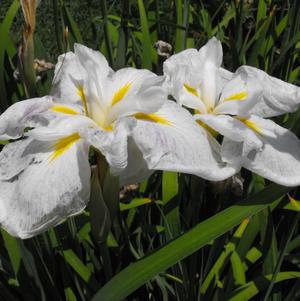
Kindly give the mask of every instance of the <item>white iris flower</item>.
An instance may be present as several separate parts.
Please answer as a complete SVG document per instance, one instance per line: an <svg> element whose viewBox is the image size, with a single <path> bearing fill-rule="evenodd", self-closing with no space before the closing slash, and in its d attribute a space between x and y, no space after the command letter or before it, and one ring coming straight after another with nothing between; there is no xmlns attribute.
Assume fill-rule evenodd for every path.
<svg viewBox="0 0 300 301"><path fill-rule="evenodd" d="M126 68L114 73L110 68L102 55L78 44L74 53L68 53L60 57L60 62L57 66L53 95L38 99L25 100L10 107L0 118L0 139L15 139L21 137L25 128L30 128L25 134L27 138L6 145L0 155L0 187L1 191L0 210L0 223L10 234L24 238L31 237L62 221L69 216L81 212L88 202L90 193L90 167L88 157L90 144L101 151L110 165L113 173L117 174L127 166L127 137L137 120L133 117L146 118L161 107L166 98L165 93L161 86L162 79L149 71Z"/></svg>
<svg viewBox="0 0 300 301"><path fill-rule="evenodd" d="M179 106L174 102L168 101L166 91L162 86L164 78L157 76L150 71L125 68L114 73L102 54L81 45L75 45L75 53L70 52L60 56L56 67L51 96L18 102L0 116L0 139L16 139L24 136L24 129L28 128L25 134L28 138L6 145L0 155L0 186L1 190L0 211L0 223L10 234L24 238L31 237L62 221L69 216L81 212L88 202L90 193L90 167L88 157L90 145L100 151L109 164L112 173L120 177L121 184L138 181L146 177L155 169L170 170L193 173L211 180L221 180L235 173L235 169L220 161L218 145L208 144L206 132L199 127L189 112Z"/></svg>
<svg viewBox="0 0 300 301"><path fill-rule="evenodd" d="M106 157L114 174L120 175L121 184L131 183L144 179L154 170L166 170L183 172L195 174L210 180L222 180L236 173L236 168L229 166L222 161L219 155L218 145L212 145L207 142L207 133L200 129L188 111L182 108L172 101L167 100L166 91L158 90L158 82L162 84L163 77L153 77L152 73L146 70L137 70L130 68L123 69L115 73L109 68L105 59L99 52L95 52L83 46L75 45L75 53L68 53L60 57L56 70L53 93L60 101L64 101L66 105L86 103L83 109L104 131L114 127L116 118L128 116L135 125L131 127L132 131L128 134L129 138L127 146L129 150L115 153L116 145L122 146L115 136L107 146L115 145L112 149L103 148L103 141L100 141L100 137L108 133L94 129L81 130L81 134L95 147L99 149ZM123 123L129 122L129 118L125 118ZM124 139L125 135L121 134L120 138ZM112 82L107 80L111 78L115 80ZM125 131L123 125L119 127ZM94 67L99 63L99 68Z"/></svg>
<svg viewBox="0 0 300 301"><path fill-rule="evenodd" d="M300 184L300 143L297 137L291 132L272 121L263 118L276 116L284 113L294 111L299 107L300 99L300 88L270 76L258 69L247 66L240 67L234 74L221 68L222 60L222 49L221 44L217 39L213 38L198 51L194 49L188 49L172 56L164 64L164 71L167 78L166 84L171 95L182 105L194 109L194 117L202 127L212 134L220 134L224 136L220 152L223 160L232 164L240 165L270 180L286 186L296 186Z"/></svg>

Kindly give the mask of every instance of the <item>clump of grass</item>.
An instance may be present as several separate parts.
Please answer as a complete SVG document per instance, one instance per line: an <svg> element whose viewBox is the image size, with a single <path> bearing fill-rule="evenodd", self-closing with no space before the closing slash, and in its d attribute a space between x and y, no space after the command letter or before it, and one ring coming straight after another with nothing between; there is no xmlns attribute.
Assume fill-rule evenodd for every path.
<svg viewBox="0 0 300 301"><path fill-rule="evenodd" d="M299 259L300 235L298 223L299 217L298 207L292 205L286 194L289 189L268 183L263 179L243 170L244 186L243 195L238 197L231 191L216 193L216 187L197 177L167 172L157 172L141 185L127 193L120 201L120 209L109 230L107 241L102 242L105 248L100 248L92 233L95 225L91 225L88 211L35 238L24 241L16 240L1 229L0 242L0 300L114 300L250 300L296 300L299 295ZM171 44L176 52L188 47L200 47L212 36L217 36L224 45L224 65L232 71L243 63L261 68L278 77L296 84L300 83L299 71L300 1L200 1L179 0L169 1L65 1L41 1L37 11L37 24L33 43L35 58L45 59L54 63L58 54L72 48L76 41L102 51L115 69L127 66L145 67L156 71L161 69L162 58L158 57L153 45L157 40L161 39ZM18 48L21 42L21 26L23 22L19 1L1 1L0 14L0 102L2 112L13 102L26 98L24 86L14 78L13 73L17 68ZM285 116L279 123L299 134L300 112ZM38 83L34 94L46 94L51 85L52 71L48 71ZM289 190L292 196L299 199L299 189ZM66 41L64 33L66 27L70 30Z"/></svg>

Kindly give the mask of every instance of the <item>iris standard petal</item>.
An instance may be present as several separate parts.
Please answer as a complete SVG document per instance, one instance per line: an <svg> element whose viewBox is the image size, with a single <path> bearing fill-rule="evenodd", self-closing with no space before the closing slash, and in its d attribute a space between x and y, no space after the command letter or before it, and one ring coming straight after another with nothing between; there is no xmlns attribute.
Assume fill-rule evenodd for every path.
<svg viewBox="0 0 300 301"><path fill-rule="evenodd" d="M166 75L168 79L176 74L178 70L178 66L181 65L187 65L194 70L199 70L200 67L201 69L201 62L199 62L199 52L195 49L187 49L173 55L164 62L163 67L164 74Z"/></svg>
<svg viewBox="0 0 300 301"><path fill-rule="evenodd" d="M110 87L105 88L109 90L110 108L107 118L109 123L114 121L121 117L128 116L138 112L153 113L159 109L167 98L167 93L162 86L164 78L144 69L140 70L132 68L125 68L118 71L113 74L109 83Z"/></svg>
<svg viewBox="0 0 300 301"><path fill-rule="evenodd" d="M201 62L208 62L212 64L218 68L221 67L222 62L223 58L223 53L222 46L220 41L214 37L212 37L204 46L199 49L199 54Z"/></svg>
<svg viewBox="0 0 300 301"><path fill-rule="evenodd" d="M256 104L262 100L263 90L262 83L258 82L257 79L246 73L240 70L233 75L232 79L225 84L221 92L220 100L214 111L215 114L225 114L243 116L248 116L250 111Z"/></svg>
<svg viewBox="0 0 300 301"><path fill-rule="evenodd" d="M82 104L82 89L84 80L87 76L87 72L82 66L77 56L73 52L69 52L59 56L58 61L55 67L55 72L53 80L52 85L51 93L57 102L61 103L70 104Z"/></svg>
<svg viewBox="0 0 300 301"><path fill-rule="evenodd" d="M85 46L77 43L75 43L74 46L74 52L83 67L88 71L90 70L87 68L87 63L90 62L96 71L96 72L99 77L103 77L107 76L114 71L109 67L109 66L107 61L104 55L98 51L96 51Z"/></svg>

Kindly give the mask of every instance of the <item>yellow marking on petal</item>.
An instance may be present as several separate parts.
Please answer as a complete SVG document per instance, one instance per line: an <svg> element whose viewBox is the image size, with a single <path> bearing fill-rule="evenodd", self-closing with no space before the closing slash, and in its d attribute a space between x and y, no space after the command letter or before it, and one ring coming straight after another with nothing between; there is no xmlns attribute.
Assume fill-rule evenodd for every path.
<svg viewBox="0 0 300 301"><path fill-rule="evenodd" d="M60 156L71 147L74 143L80 139L80 137L78 133L74 133L76 134L73 134L64 138L58 140L53 146L54 151L53 152L51 155L50 159L50 163L52 162Z"/></svg>
<svg viewBox="0 0 300 301"><path fill-rule="evenodd" d="M62 105L55 105L51 107L50 110L56 112L66 114L76 115L79 114L77 111L69 107Z"/></svg>
<svg viewBox="0 0 300 301"><path fill-rule="evenodd" d="M88 115L88 111L87 100L85 95L83 86L78 86L77 89L77 93L80 98L84 108L85 114L87 117Z"/></svg>
<svg viewBox="0 0 300 301"><path fill-rule="evenodd" d="M209 114L213 113L214 109L213 107L208 107L207 110L208 115Z"/></svg>
<svg viewBox="0 0 300 301"><path fill-rule="evenodd" d="M138 119L147 121L159 123L165 125L171 125L171 122L170 122L166 119L156 114L137 113L136 113L134 116Z"/></svg>
<svg viewBox="0 0 300 301"><path fill-rule="evenodd" d="M112 105L114 105L121 101L125 96L128 92L132 84L132 83L128 82L130 83L127 83L117 91L114 95L112 99Z"/></svg>
<svg viewBox="0 0 300 301"><path fill-rule="evenodd" d="M111 124L102 128L107 131L112 131L113 129L113 125Z"/></svg>
<svg viewBox="0 0 300 301"><path fill-rule="evenodd" d="M212 128L202 121L200 120L196 120L197 123L209 132L212 136L216 138L219 134L219 133Z"/></svg>
<svg viewBox="0 0 300 301"><path fill-rule="evenodd" d="M235 117L255 132L259 134L262 134L262 130L255 122L245 118L243 118Z"/></svg>
<svg viewBox="0 0 300 301"><path fill-rule="evenodd" d="M191 86L186 83L183 84L183 85L186 90L190 93L197 97L199 97L199 93L198 93L197 89Z"/></svg>
<svg viewBox="0 0 300 301"><path fill-rule="evenodd" d="M245 100L248 96L248 92L247 91L244 91L237 93L229 96L224 99L224 101L232 101L237 100L241 101Z"/></svg>

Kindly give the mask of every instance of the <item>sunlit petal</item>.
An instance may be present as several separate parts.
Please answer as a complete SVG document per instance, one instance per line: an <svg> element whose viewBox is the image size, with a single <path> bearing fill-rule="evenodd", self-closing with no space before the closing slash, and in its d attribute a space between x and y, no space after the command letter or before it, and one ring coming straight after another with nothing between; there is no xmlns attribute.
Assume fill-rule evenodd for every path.
<svg viewBox="0 0 300 301"><path fill-rule="evenodd" d="M40 113L47 111L47 109L53 105L52 98L47 96L40 98L35 98L22 101L16 103L9 107L0 117L0 140L15 139L21 137L25 128L28 127L32 127L43 123L43 118L39 118Z"/></svg>
<svg viewBox="0 0 300 301"><path fill-rule="evenodd" d="M222 148L222 153L224 160L231 161L239 157L242 161L243 166L251 171L260 175L265 178L282 185L289 186L298 186L300 183L300 141L293 133L270 120L266 120L259 117L252 117L252 121L256 123L258 127L262 129L262 134L258 135L264 146L258 150L252 150L247 156L243 156L241 152L242 146L242 142L235 142L230 139L225 139Z"/></svg>
<svg viewBox="0 0 300 301"><path fill-rule="evenodd" d="M162 87L164 77L160 77L147 70L139 70L132 68L125 68L115 72L111 78L109 90L109 98L111 106L109 113L107 117L109 123L121 117L128 116L138 112L151 113L157 111L162 105L167 98L167 93Z"/></svg>
<svg viewBox="0 0 300 301"><path fill-rule="evenodd" d="M69 216L79 213L84 209L89 198L90 188L90 169L88 161L88 153L81 139L71 145L68 149L54 160L50 160L51 156L55 150L52 143L35 141L31 139L27 139L23 141L14 142L17 146L7 146L9 149L16 148L19 150L11 155L6 165L1 164L1 175L4 168L6 172L6 180L0 179L1 195L1 214L0 219L1 226L7 230L10 234L24 239L36 235L61 222ZM17 171L14 166L18 163L23 167ZM0 154L0 161L3 161L3 155L8 152L5 151Z"/></svg>
<svg viewBox="0 0 300 301"><path fill-rule="evenodd" d="M88 143L100 151L102 155L104 155L111 168L111 170L114 175L118 175L127 165L128 151L127 146L127 142L128 136L132 131L133 127L135 126L136 122L133 118L123 118L116 123L111 131L105 131L98 128L93 128L89 127L83 128L79 131L80 136L84 138Z"/></svg>
<svg viewBox="0 0 300 301"><path fill-rule="evenodd" d="M51 93L57 102L71 104L82 104L82 97L79 92L79 91L83 84L84 80L87 76L87 72L83 67L75 54L70 52L58 56L58 61L55 67L55 72L52 84L52 88Z"/></svg>
<svg viewBox="0 0 300 301"><path fill-rule="evenodd" d="M263 84L263 99L259 102L250 110L249 114L256 115L262 117L271 117L280 115L288 112L292 112L296 111L300 104L300 88L296 86L283 81L274 77L269 76L268 74L263 71L253 67L247 66L242 66L237 70L241 70L246 73L253 78L256 78L257 82Z"/></svg>
<svg viewBox="0 0 300 301"><path fill-rule="evenodd" d="M240 70L233 75L232 79L225 84L221 92L221 95L219 103L214 110L214 113L219 114L226 114L242 116L248 116L250 111L256 104L262 100L263 88L262 83L258 82L257 79L246 73Z"/></svg>
<svg viewBox="0 0 300 301"><path fill-rule="evenodd" d="M246 155L253 149L259 149L262 147L262 143L257 134L254 122L253 125L248 120L248 125L240 120L232 117L231 116L206 114L207 115L196 115L194 116L196 120L200 120L207 125L212 128L217 132L226 137L230 138L231 140L243 142L242 155ZM250 126L252 125L252 129Z"/></svg>
<svg viewBox="0 0 300 301"><path fill-rule="evenodd" d="M215 181L224 179L236 173L239 167L235 166L227 166L221 160L219 150L209 141L214 139L208 135L206 131L195 122L190 114L184 109L172 102L168 101L156 114L162 119L167 120L169 123L156 122L139 119L133 133L133 138L141 151L149 169L157 169L184 172L198 175L206 179Z"/></svg>

